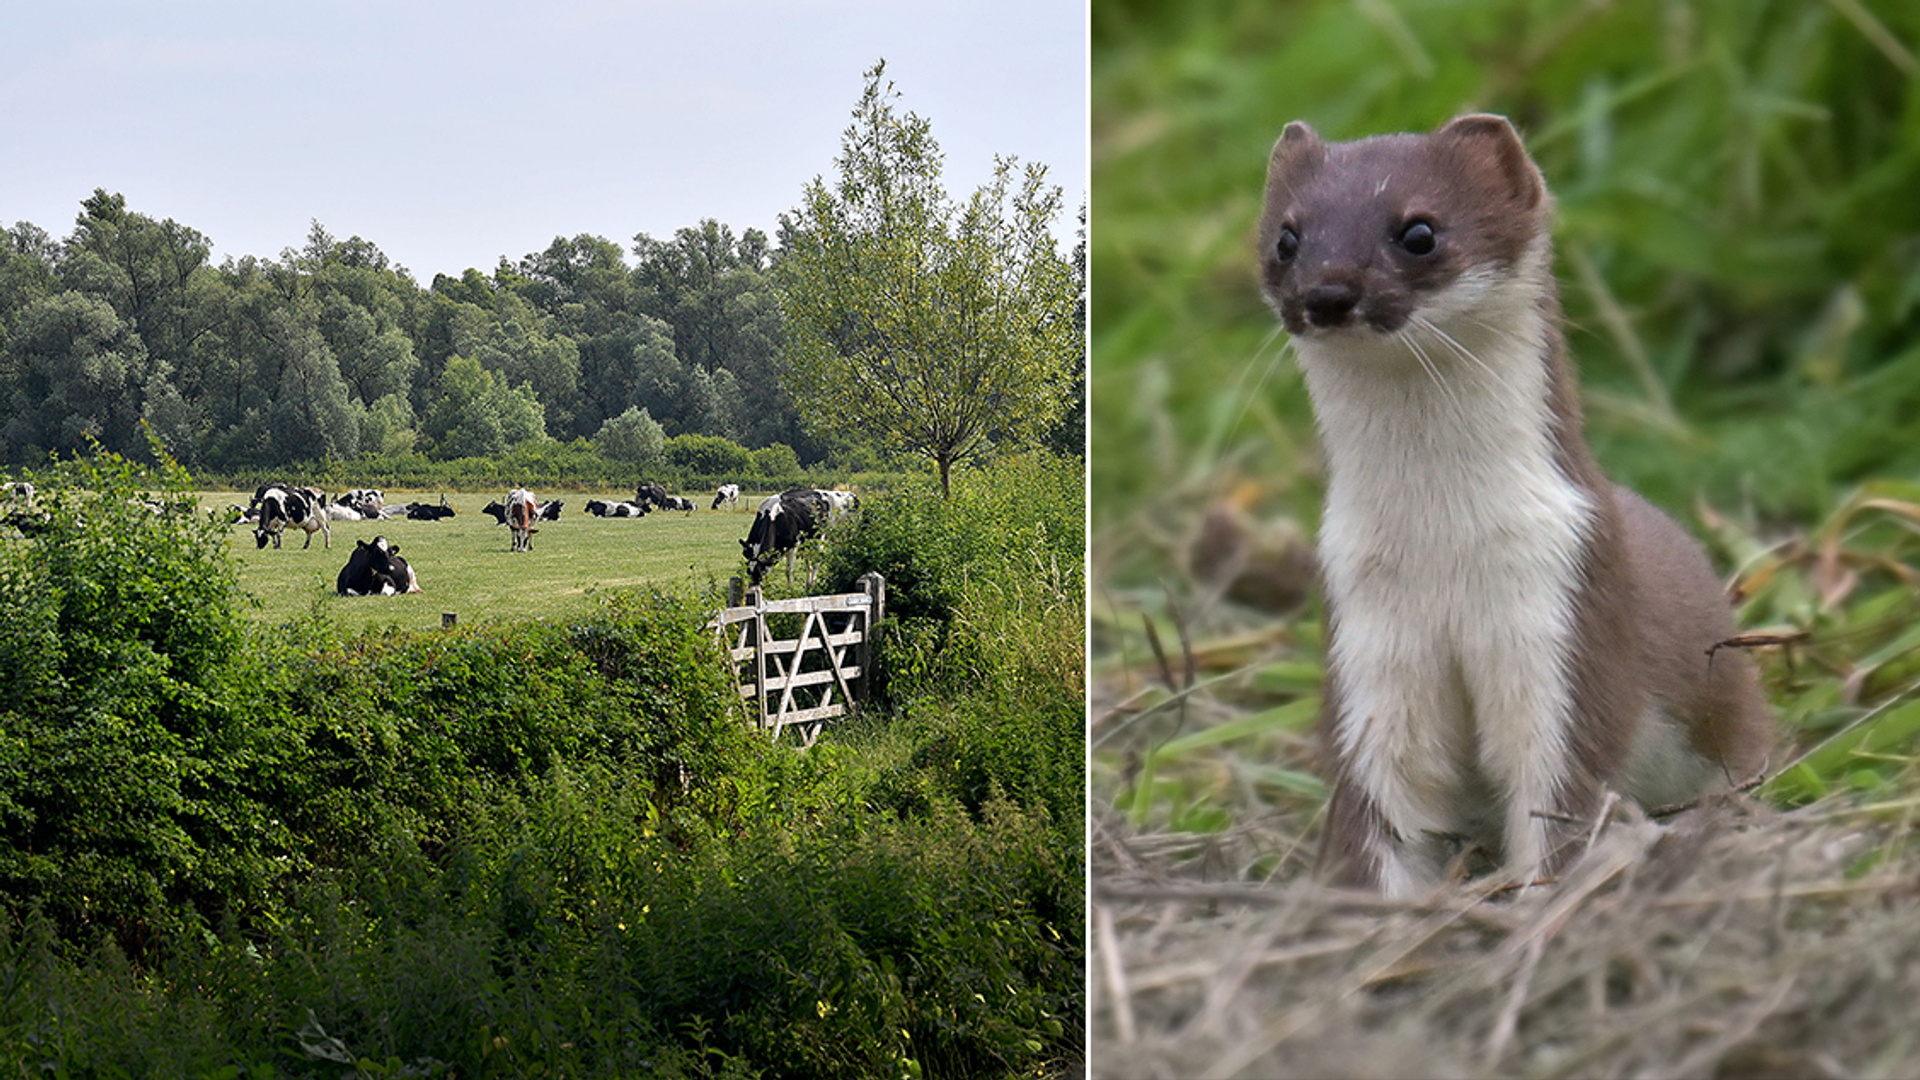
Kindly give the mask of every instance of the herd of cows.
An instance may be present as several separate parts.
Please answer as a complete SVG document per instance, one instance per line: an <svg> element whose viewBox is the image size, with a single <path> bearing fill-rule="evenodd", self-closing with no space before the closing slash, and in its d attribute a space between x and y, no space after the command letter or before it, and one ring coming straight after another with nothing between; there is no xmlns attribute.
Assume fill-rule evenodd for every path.
<svg viewBox="0 0 1920 1080"><path fill-rule="evenodd" d="M259 486L249 507L231 506L229 522L253 524L257 549L281 546L284 531L293 527L307 533L302 548L310 548L313 533L322 533L324 548L330 548L331 522L400 519L434 521L455 515L443 496L438 504L415 502L387 506L379 489L354 489L332 500L317 488L275 483ZM782 555L787 556L790 579L793 554L802 541L819 536L829 522L858 507L858 499L850 490L792 489L762 500L745 539L740 541L750 580L757 586ZM341 596L391 595L421 591L415 571L383 535L359 542L335 581ZM562 500L541 504L531 491L516 486L503 501L490 502L482 511L510 530L510 551L530 551L537 522L559 520ZM695 507L690 499L669 494L661 484L642 482L631 500L585 502L584 512L596 517L637 518L653 512L676 511L691 514ZM717 489L710 509L736 506L741 494L737 484L726 484Z"/></svg>

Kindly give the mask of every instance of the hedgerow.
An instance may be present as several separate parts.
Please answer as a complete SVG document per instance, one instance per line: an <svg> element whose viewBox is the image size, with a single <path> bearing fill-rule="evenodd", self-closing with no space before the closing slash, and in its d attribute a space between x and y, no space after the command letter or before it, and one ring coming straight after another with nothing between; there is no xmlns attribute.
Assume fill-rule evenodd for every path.
<svg viewBox="0 0 1920 1080"><path fill-rule="evenodd" d="M1029 695L1022 680L1058 661L1062 620L1036 620L1025 653L971 640L997 603L1012 618L1000 568L982 553L954 595L947 649L900 691L900 713L880 709L804 753L770 743L743 719L697 598L618 592L585 619L349 635L320 620L266 628L245 617L220 534L181 504L187 478L101 455L39 475L50 532L0 540L0 619L6 622L0 763L0 1072L188 1076L368 1075L787 1076L1024 1075L1072 1067L1083 1015L1077 750L1078 682L1051 670L1052 692ZM935 708L937 686L1004 650L1007 662L973 669L981 684ZM1015 752L967 743L1037 733L1041 746ZM964 701L997 702L995 719L971 718ZM1042 533L1016 531L1029 555Z"/></svg>

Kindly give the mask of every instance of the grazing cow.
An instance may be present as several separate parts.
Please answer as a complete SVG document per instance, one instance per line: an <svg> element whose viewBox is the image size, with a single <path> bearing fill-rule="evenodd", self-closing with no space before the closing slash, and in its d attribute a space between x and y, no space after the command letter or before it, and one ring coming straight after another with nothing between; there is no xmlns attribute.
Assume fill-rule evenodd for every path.
<svg viewBox="0 0 1920 1080"><path fill-rule="evenodd" d="M8 501L29 506L34 502L36 495L35 487L30 481L16 481L8 484L7 489Z"/></svg>
<svg viewBox="0 0 1920 1080"><path fill-rule="evenodd" d="M258 549L264 549L270 538L276 550L280 548L283 530L290 525L303 529L307 533L303 549L310 548L311 537L316 530L324 534L324 546L330 549L330 526L324 509L325 497L316 489L274 485L266 485L257 490L253 508L258 513L255 534Z"/></svg>
<svg viewBox="0 0 1920 1080"><path fill-rule="evenodd" d="M724 503L730 511L736 507L740 493L738 484L725 484L718 487L710 509L717 511Z"/></svg>
<svg viewBox="0 0 1920 1080"><path fill-rule="evenodd" d="M649 505L633 502L616 502L610 503L600 500L589 500L584 507L585 513L597 517L636 518L645 516L649 511Z"/></svg>
<svg viewBox="0 0 1920 1080"><path fill-rule="evenodd" d="M788 555L787 574L791 581L792 554L801 541L817 536L831 515L831 505L822 492L814 489L793 489L763 501L750 528L749 534L741 543L751 582L757 586L781 554Z"/></svg>
<svg viewBox="0 0 1920 1080"><path fill-rule="evenodd" d="M827 501L831 510L830 518L835 519L850 511L858 509L858 499L856 494L850 491L820 489L816 489Z"/></svg>
<svg viewBox="0 0 1920 1080"><path fill-rule="evenodd" d="M375 536L372 541L359 540L348 562L336 579L336 591L343 596L388 595L421 592L414 570L398 552L398 546L389 544L384 536Z"/></svg>
<svg viewBox="0 0 1920 1080"><path fill-rule="evenodd" d="M539 513L539 506L532 492L522 488L515 488L508 493L505 519L511 534L511 551L530 551L531 534L536 531L532 526Z"/></svg>

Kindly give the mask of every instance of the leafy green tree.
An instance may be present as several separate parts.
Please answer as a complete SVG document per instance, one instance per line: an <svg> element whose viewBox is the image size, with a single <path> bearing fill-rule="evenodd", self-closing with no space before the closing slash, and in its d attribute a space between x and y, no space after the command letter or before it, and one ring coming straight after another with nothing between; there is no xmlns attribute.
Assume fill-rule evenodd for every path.
<svg viewBox="0 0 1920 1080"><path fill-rule="evenodd" d="M132 453L146 449L138 423L144 418L147 399L168 386L166 369L149 357L140 339L104 300L70 290L35 301L24 310L6 344L4 369L12 373L8 381L8 414L3 431L10 458L27 461L48 451L81 451L96 443L114 451Z"/></svg>
<svg viewBox="0 0 1920 1080"><path fill-rule="evenodd" d="M541 325L544 320L526 300L515 293L503 290L495 299L494 319L483 341L477 344L472 354L504 384L529 386L543 405L550 421L561 431L566 431L579 396L579 352L574 342L566 336L549 336Z"/></svg>
<svg viewBox="0 0 1920 1080"><path fill-rule="evenodd" d="M403 455L412 451L416 442L415 415L405 395L400 393L393 393L382 397L366 407L359 417L360 449L363 454Z"/></svg>
<svg viewBox="0 0 1920 1080"><path fill-rule="evenodd" d="M1037 441L1064 410L1080 341L1074 331L1075 292L1071 267L1058 253L1051 229L1060 209L1061 191L1045 183L1045 168L999 159L993 178L962 205L952 203L941 184L941 153L927 121L911 113L899 115L882 63L871 69L851 127L844 133L833 186L817 177L805 189L782 265L790 386L808 423L881 433L894 444L933 460L945 493L953 464L992 440L1012 444Z"/></svg>
<svg viewBox="0 0 1920 1080"><path fill-rule="evenodd" d="M19 222L12 230L0 229L0 343L4 343L8 332L18 315L33 301L45 298L61 289L54 272L54 264L59 252L58 244L42 229L28 222Z"/></svg>
<svg viewBox="0 0 1920 1080"><path fill-rule="evenodd" d="M426 418L423 432L431 442L430 455L440 460L496 454L544 434L544 415L536 395L528 386L510 387L484 368L476 358L456 356L449 360L439 382L439 393Z"/></svg>
<svg viewBox="0 0 1920 1080"><path fill-rule="evenodd" d="M597 450L603 458L651 468L662 460L666 438L661 425L654 421L645 409L634 406L603 423L593 440Z"/></svg>
<svg viewBox="0 0 1920 1080"><path fill-rule="evenodd" d="M180 364L197 337L209 330L219 310L201 301L200 290L212 284L207 264L212 245L206 236L171 219L159 220L128 210L124 196L98 189L82 203L82 213L63 251L58 270L69 287L105 300L140 337L147 352L171 371Z"/></svg>
<svg viewBox="0 0 1920 1080"><path fill-rule="evenodd" d="M151 497L167 508L191 506L186 473L169 462L156 474L134 469L125 458L104 452L76 460L38 479L50 531L36 541L0 544L0 777L0 884L10 903L37 902L64 928L91 934L110 929L131 950L156 918L177 926L216 916L222 904L243 905L274 865L261 851L285 831L237 791L268 768L250 716L225 695L226 680L246 641L243 595L228 557L226 529L193 511L128 514L128 503Z"/></svg>
<svg viewBox="0 0 1920 1080"><path fill-rule="evenodd" d="M269 411L271 438L282 460L311 461L329 457L351 459L358 454L359 423L349 404L348 390L332 353L318 329L298 306L276 310L273 320L278 379L274 401Z"/></svg>
<svg viewBox="0 0 1920 1080"><path fill-rule="evenodd" d="M1057 454L1087 456L1087 357L1083 348L1076 353L1072 367L1072 384L1067 405L1058 421L1046 438L1046 447ZM1085 342L1089 329L1087 295L1088 270L1087 257L1088 242L1087 231L1088 207L1083 201L1078 214L1079 227L1072 255L1072 274L1074 300L1073 323L1077 337Z"/></svg>

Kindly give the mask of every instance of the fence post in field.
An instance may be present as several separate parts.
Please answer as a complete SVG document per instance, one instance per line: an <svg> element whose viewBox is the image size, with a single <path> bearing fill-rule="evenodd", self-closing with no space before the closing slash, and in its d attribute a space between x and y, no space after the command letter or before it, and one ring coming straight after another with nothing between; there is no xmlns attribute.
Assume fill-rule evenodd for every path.
<svg viewBox="0 0 1920 1080"><path fill-rule="evenodd" d="M856 646L855 656L860 673L855 687L856 701L863 704L870 697L875 676L873 667L875 654L874 644L878 622L884 616L885 594L884 577L878 572L870 571L860 576L856 583L858 591L868 596L870 601L864 621L864 629Z"/></svg>
<svg viewBox="0 0 1920 1080"><path fill-rule="evenodd" d="M742 605L744 593L744 583L742 578L734 575L729 581L726 607L737 607Z"/></svg>
<svg viewBox="0 0 1920 1080"><path fill-rule="evenodd" d="M754 649L755 681L755 701L761 727L765 731L769 721L766 702L767 688L766 638L767 634L766 617L763 610L756 614L751 626L750 642ZM754 586L746 591L743 604L757 609L763 606L761 588Z"/></svg>

